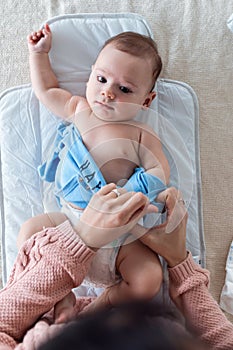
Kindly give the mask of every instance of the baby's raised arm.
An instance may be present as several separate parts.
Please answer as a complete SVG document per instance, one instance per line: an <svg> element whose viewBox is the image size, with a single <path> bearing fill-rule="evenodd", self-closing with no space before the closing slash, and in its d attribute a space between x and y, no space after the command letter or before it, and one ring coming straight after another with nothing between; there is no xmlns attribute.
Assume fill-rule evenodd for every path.
<svg viewBox="0 0 233 350"><path fill-rule="evenodd" d="M55 114L65 119L73 116L79 103L86 101L83 97L77 96L73 96L70 92L60 88L56 77L52 69L48 55L52 44L52 34L49 25L45 24L44 28L36 32L30 34L27 39L28 42L30 71L32 86L37 97L43 104Z"/></svg>

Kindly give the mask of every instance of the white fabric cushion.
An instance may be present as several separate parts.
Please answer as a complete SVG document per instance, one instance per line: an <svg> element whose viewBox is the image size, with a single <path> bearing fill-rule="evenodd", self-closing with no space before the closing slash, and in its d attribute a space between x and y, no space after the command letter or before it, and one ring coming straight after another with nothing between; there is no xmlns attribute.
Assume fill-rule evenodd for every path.
<svg viewBox="0 0 233 350"><path fill-rule="evenodd" d="M229 18L227 22L227 25L229 29L233 32L233 13Z"/></svg>

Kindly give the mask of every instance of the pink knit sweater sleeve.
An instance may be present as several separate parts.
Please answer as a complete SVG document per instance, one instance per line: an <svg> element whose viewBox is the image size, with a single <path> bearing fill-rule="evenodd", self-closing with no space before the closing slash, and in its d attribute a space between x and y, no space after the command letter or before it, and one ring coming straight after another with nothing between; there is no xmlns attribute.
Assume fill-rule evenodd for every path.
<svg viewBox="0 0 233 350"><path fill-rule="evenodd" d="M229 322L208 290L209 278L209 272L195 263L190 252L185 261L178 265L169 269L170 293L172 299L182 312L192 328L195 331L200 335L201 339L214 349L228 350L233 349L233 325Z"/></svg>
<svg viewBox="0 0 233 350"><path fill-rule="evenodd" d="M25 333L37 320L40 316L49 310L73 288L80 284L85 276L92 258L95 253L85 245L74 231L68 220L56 228L49 228L36 234L29 240L24 245L20 250L12 271L9 281L4 289L0 290L0 344L4 344L9 345L12 349L20 341Z"/></svg>

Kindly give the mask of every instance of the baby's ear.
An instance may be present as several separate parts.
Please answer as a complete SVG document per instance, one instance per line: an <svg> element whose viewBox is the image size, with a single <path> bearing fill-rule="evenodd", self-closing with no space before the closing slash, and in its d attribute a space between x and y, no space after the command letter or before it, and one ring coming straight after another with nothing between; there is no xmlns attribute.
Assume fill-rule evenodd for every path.
<svg viewBox="0 0 233 350"><path fill-rule="evenodd" d="M150 103L151 103L149 98L148 98L144 101L143 106L144 107L149 107Z"/></svg>
<svg viewBox="0 0 233 350"><path fill-rule="evenodd" d="M150 92L148 96L145 100L143 104L143 107L148 108L151 104L153 100L156 96L156 92L152 91L153 92Z"/></svg>

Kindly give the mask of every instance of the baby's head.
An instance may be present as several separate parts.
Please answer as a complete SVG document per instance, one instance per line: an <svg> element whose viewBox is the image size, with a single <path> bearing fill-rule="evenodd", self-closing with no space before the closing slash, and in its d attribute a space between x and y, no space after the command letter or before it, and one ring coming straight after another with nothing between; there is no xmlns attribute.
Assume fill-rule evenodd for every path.
<svg viewBox="0 0 233 350"><path fill-rule="evenodd" d="M150 37L134 32L123 32L107 40L103 46L100 52L108 45L112 45L118 50L129 54L133 56L148 60L150 61L152 70L151 78L152 80L150 92L153 90L157 79L162 69L162 61L160 56L158 52L157 46L154 40Z"/></svg>
<svg viewBox="0 0 233 350"><path fill-rule="evenodd" d="M136 114L140 106L149 107L156 94L153 89L162 67L162 63L155 42L149 37L133 32L123 32L107 40L100 52L92 68L92 71L87 86L86 96L89 104L94 113L103 119L113 118L114 121L122 121L132 119ZM120 106L120 103L124 103L124 106Z"/></svg>

